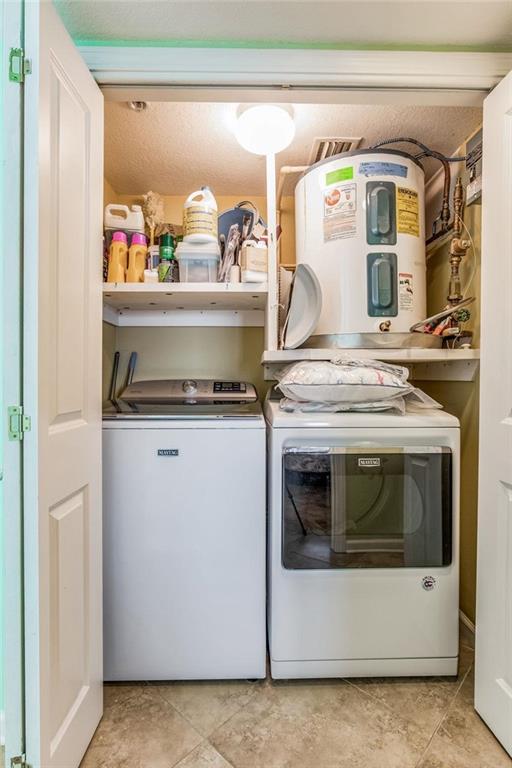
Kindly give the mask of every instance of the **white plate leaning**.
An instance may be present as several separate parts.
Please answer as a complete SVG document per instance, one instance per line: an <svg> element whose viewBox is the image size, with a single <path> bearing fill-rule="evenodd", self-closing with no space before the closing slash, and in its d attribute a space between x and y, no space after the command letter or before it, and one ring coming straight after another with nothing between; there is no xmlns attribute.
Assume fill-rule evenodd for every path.
<svg viewBox="0 0 512 768"><path fill-rule="evenodd" d="M305 342L314 331L319 319L322 301L322 294L320 284L313 270L309 265L301 263L297 266L294 277L288 313L283 329L283 348L288 349L295 349Z"/></svg>

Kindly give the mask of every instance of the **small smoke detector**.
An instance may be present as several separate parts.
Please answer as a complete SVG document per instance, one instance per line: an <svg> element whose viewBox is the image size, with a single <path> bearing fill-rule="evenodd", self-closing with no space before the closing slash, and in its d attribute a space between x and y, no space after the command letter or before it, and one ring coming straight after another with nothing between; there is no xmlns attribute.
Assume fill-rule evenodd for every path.
<svg viewBox="0 0 512 768"><path fill-rule="evenodd" d="M362 137L321 137L314 140L308 161L310 165L343 152L351 151L358 148L363 140Z"/></svg>

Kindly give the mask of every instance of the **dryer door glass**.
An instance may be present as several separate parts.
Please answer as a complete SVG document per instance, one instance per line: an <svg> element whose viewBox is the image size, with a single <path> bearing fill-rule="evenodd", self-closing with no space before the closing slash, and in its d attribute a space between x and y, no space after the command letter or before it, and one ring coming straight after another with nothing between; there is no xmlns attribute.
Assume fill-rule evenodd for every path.
<svg viewBox="0 0 512 768"><path fill-rule="evenodd" d="M331 447L310 449L288 449L283 452L282 523L282 563L286 569L399 568L448 566L452 559L452 458L450 449L442 447L424 447L372 449Z"/></svg>

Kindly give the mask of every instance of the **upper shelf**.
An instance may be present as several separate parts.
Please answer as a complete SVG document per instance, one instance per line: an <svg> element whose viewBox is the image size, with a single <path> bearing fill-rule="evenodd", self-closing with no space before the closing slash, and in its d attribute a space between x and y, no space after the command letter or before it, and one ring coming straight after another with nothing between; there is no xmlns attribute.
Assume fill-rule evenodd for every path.
<svg viewBox="0 0 512 768"><path fill-rule="evenodd" d="M138 310L178 310L182 309L193 310L217 309L228 310L242 309L253 310L263 310L266 304L267 284L231 283L190 283L105 283L103 287L104 304L121 311Z"/></svg>
<svg viewBox="0 0 512 768"><path fill-rule="evenodd" d="M278 369L297 360L330 360L345 355L358 359L375 359L404 365L410 369L410 377L417 380L473 381L479 366L480 349L459 349L395 348L369 349L329 348L325 349L301 348L290 350L264 351L262 358L266 378L271 380Z"/></svg>
<svg viewBox="0 0 512 768"><path fill-rule="evenodd" d="M266 284L232 283L194 283L104 283L103 288L104 319L116 325L264 325L263 313L266 303L268 290Z"/></svg>
<svg viewBox="0 0 512 768"><path fill-rule="evenodd" d="M387 361L400 363L439 362L453 362L457 360L478 360L481 352L477 349L414 348L376 348L372 349L334 348L319 349L315 348L300 348L263 352L262 363L284 363L302 360L328 360L345 355L360 359L377 359L381 361Z"/></svg>

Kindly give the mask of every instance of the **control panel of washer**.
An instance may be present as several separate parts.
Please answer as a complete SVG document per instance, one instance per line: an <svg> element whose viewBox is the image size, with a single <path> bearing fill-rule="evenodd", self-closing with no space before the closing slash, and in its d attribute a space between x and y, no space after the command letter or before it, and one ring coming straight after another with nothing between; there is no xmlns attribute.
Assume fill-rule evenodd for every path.
<svg viewBox="0 0 512 768"><path fill-rule="evenodd" d="M247 382L228 380L196 379L188 378L186 379L173 379L153 380L133 382L125 388L121 395L121 399L129 403L142 404L220 404L253 402L257 400L257 392L254 386Z"/></svg>

